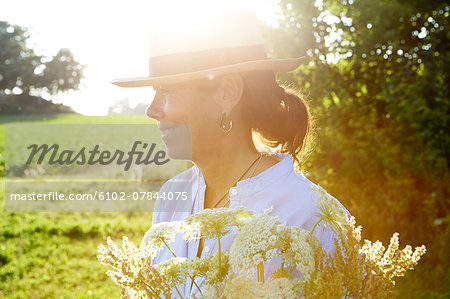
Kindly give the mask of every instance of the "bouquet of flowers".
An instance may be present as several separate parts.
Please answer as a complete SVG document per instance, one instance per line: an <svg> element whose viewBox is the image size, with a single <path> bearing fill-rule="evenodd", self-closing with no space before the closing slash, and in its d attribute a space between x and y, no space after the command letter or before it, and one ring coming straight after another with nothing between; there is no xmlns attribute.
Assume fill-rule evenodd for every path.
<svg viewBox="0 0 450 299"><path fill-rule="evenodd" d="M413 250L409 245L399 251L399 233L394 234L387 249L378 241L374 243L367 240L361 242L362 226L356 227L354 218L348 218L346 212L334 198L330 196L319 186L317 190L320 199L315 203L319 209L318 220L310 231L297 227L290 227L279 221L277 217L270 216L270 208L260 215L242 207L234 208L208 209L192 215L182 222L163 222L152 226L145 236L141 245L137 247L124 236L121 249L108 236L107 246L99 245L97 257L101 263L115 268L106 272L122 289L122 298L169 298L176 293L182 297L178 288L189 276L203 298L331 298L365 298L369 297L386 298L391 295L395 284L394 278L403 276L406 271L412 269L426 250L424 245ZM186 242L196 238L217 239L219 251L215 254L204 258L188 259L176 256L169 245L177 233L182 233ZM313 233L320 221L333 229L337 236L335 240L335 252L330 254L323 250ZM273 260L276 256L282 259L280 267L269 278L264 275L264 262ZM173 258L152 266L152 260L163 246L173 254ZM238 231L229 251L222 251L220 239L234 231ZM198 277L205 277L205 285L202 291L194 280ZM300 275L292 275L295 269Z"/></svg>

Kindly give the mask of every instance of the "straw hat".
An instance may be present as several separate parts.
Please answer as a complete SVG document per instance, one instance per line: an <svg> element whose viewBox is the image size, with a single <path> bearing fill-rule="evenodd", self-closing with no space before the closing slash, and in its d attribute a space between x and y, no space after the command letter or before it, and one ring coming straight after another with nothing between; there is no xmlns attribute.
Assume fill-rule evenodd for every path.
<svg viewBox="0 0 450 299"><path fill-rule="evenodd" d="M175 83L205 78L211 79L219 75L258 70L271 70L275 72L288 72L297 68L302 58L268 59L266 53L262 36L256 16L249 12L238 10L230 10L212 18L202 20L194 19L177 26L157 24L151 27L150 42L149 76L145 77L116 79L111 82L119 87L136 87Z"/></svg>

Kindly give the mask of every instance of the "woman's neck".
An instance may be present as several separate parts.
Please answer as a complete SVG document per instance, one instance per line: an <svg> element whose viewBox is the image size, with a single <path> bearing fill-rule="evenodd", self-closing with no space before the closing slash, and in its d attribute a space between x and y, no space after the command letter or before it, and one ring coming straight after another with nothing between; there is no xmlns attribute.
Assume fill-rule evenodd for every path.
<svg viewBox="0 0 450 299"><path fill-rule="evenodd" d="M220 143L212 143L208 150L202 149L202 154L193 152L193 158L194 162L199 168L205 180L207 188L205 196L205 202L213 203L221 199L243 174L260 155L254 146L252 140L245 142L245 139L240 138L240 142L231 140L233 136L228 136L222 139ZM254 169L249 169L248 173L242 179L248 178L250 174ZM214 148L210 147L214 144Z"/></svg>

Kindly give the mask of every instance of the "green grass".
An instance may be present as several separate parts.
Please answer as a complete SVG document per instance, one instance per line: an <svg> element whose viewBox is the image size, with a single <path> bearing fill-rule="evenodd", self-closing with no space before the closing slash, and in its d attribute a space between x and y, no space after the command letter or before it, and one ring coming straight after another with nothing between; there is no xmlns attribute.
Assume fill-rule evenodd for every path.
<svg viewBox="0 0 450 299"><path fill-rule="evenodd" d="M5 125L8 124L147 124L155 122L144 115L119 115L97 116L85 116L78 114L53 114L49 115L16 115L0 116L0 153L4 158L5 136Z"/></svg>
<svg viewBox="0 0 450 299"><path fill-rule="evenodd" d="M145 232L151 225L151 212L121 213L48 213L10 213L4 212L4 180L0 177L0 298L120 298L120 290L105 273L108 268L100 264L96 259L97 247L100 243L105 243L106 236L110 235L117 243L121 243L121 237L125 235L135 244L139 244ZM57 115L29 116L0 116L0 152L4 158L5 125L10 123L83 124L139 124L152 123L146 116L128 116L118 115L102 117L91 117L74 114L61 114Z"/></svg>

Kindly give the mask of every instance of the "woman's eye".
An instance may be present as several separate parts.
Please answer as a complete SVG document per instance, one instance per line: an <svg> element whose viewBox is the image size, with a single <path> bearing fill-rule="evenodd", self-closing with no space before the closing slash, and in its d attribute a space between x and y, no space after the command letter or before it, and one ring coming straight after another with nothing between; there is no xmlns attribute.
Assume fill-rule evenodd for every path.
<svg viewBox="0 0 450 299"><path fill-rule="evenodd" d="M168 90L161 90L160 93L164 96L168 96L170 93L170 91Z"/></svg>
<svg viewBox="0 0 450 299"><path fill-rule="evenodd" d="M167 102L168 98L168 94L167 93L162 91L158 91L156 96L162 101L165 102Z"/></svg>

